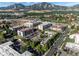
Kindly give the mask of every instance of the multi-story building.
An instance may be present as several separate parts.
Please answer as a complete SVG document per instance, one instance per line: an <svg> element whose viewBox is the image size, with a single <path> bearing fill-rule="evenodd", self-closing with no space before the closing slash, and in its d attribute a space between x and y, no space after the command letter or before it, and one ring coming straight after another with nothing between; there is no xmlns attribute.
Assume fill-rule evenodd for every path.
<svg viewBox="0 0 79 59"><path fill-rule="evenodd" d="M24 28L17 31L17 33L18 35L23 37L27 37L33 34L36 30L37 29L29 28Z"/></svg>
<svg viewBox="0 0 79 59"><path fill-rule="evenodd" d="M10 27L10 29L16 32L18 32L16 31L23 28L27 28L24 26L12 26L14 27Z"/></svg>
<svg viewBox="0 0 79 59"><path fill-rule="evenodd" d="M28 51L26 51L23 53L22 54L13 49L10 45L12 45L14 43L10 41L8 42L7 42L3 44L0 45L0 56L32 56L33 54Z"/></svg>
<svg viewBox="0 0 79 59"><path fill-rule="evenodd" d="M24 26L30 27L28 28L34 27L42 23L40 22L42 21L31 20L29 21L25 23L24 22Z"/></svg>
<svg viewBox="0 0 79 59"><path fill-rule="evenodd" d="M49 22L43 22L42 24L38 25L38 29L43 30L47 29L51 26L53 25Z"/></svg>
<svg viewBox="0 0 79 59"><path fill-rule="evenodd" d="M49 28L52 30L58 31L62 31L67 27L64 25L58 24L54 24Z"/></svg>

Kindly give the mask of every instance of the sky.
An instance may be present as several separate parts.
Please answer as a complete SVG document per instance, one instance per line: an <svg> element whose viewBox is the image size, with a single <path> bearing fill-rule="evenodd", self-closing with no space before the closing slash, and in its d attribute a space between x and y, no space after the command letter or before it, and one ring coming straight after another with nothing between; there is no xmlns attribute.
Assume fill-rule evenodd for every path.
<svg viewBox="0 0 79 59"><path fill-rule="evenodd" d="M40 2L0 2L0 7L5 7L11 5L15 3L21 3L27 6L30 5L38 3L42 3ZM79 2L47 2L49 3L58 5L67 6L72 6L78 4L79 4Z"/></svg>

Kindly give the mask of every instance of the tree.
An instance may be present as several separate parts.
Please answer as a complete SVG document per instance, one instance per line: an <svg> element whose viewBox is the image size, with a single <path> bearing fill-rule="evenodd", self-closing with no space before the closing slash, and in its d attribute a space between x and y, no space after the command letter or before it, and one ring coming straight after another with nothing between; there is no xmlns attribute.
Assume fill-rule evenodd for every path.
<svg viewBox="0 0 79 59"><path fill-rule="evenodd" d="M41 45L39 43L36 47L36 49L38 52L38 53L42 54L43 52L41 48Z"/></svg>
<svg viewBox="0 0 79 59"><path fill-rule="evenodd" d="M6 21L1 22L4 24L6 24Z"/></svg>
<svg viewBox="0 0 79 59"><path fill-rule="evenodd" d="M77 30L79 30L79 26L77 26Z"/></svg>
<svg viewBox="0 0 79 59"><path fill-rule="evenodd" d="M22 45L20 50L21 52L22 53L26 51L28 47L27 45Z"/></svg>
<svg viewBox="0 0 79 59"><path fill-rule="evenodd" d="M41 33L40 38L44 38L44 34L42 34Z"/></svg>
<svg viewBox="0 0 79 59"><path fill-rule="evenodd" d="M47 44L44 44L44 46L41 46L39 43L36 47L36 49L39 53L44 54L48 49L48 48Z"/></svg>
<svg viewBox="0 0 79 59"><path fill-rule="evenodd" d="M41 47L43 48L41 48L43 52L43 53L47 51L48 49L48 48L47 44L43 44L45 45Z"/></svg>
<svg viewBox="0 0 79 59"><path fill-rule="evenodd" d="M35 42L30 42L31 47L34 48L35 46Z"/></svg>

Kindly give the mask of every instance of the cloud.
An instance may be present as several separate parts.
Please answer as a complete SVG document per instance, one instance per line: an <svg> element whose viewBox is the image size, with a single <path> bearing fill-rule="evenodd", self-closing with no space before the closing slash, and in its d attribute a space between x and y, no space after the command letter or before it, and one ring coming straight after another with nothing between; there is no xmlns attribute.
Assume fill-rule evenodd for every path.
<svg viewBox="0 0 79 59"><path fill-rule="evenodd" d="M63 5L68 6L72 6L78 4L79 4L79 2L70 2Z"/></svg>
<svg viewBox="0 0 79 59"><path fill-rule="evenodd" d="M4 7L8 6L12 4L14 4L14 2L0 2L0 7Z"/></svg>

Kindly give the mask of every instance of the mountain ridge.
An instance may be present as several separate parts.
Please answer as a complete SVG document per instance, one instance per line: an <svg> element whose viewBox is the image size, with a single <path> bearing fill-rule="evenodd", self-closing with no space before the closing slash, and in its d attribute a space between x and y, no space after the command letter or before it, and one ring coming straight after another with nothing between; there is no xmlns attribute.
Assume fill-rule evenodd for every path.
<svg viewBox="0 0 79 59"><path fill-rule="evenodd" d="M23 9L36 10L74 10L78 11L79 9L79 4L77 4L73 6L70 7L66 6L59 5L51 4L47 2L40 2L42 3L37 3L32 5L26 6L25 5L21 3L17 3L10 5L6 7L0 7L0 10L4 10L13 9Z"/></svg>

